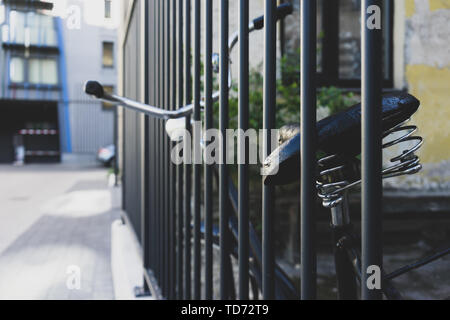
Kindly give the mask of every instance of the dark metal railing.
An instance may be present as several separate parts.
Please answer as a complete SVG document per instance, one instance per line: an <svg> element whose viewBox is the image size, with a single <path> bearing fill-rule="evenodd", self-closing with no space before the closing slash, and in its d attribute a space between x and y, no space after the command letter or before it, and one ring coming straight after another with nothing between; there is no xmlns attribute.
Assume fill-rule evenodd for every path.
<svg viewBox="0 0 450 320"><path fill-rule="evenodd" d="M221 0L217 9L220 13L220 39L213 39L214 0L151 0L134 7L136 17L140 14L144 37L145 66L130 68L136 61L125 62L125 80L132 80L129 70L145 70L145 103L106 93L98 82L87 82L86 93L146 115L145 140L144 208L142 212L145 288L165 299L259 299L315 299L317 295L316 266L316 212L317 190L325 208L331 209L339 299L355 299L358 281L364 299L396 298L401 297L389 281L397 276L448 254L448 249L389 274L383 278L383 288L374 290L365 285L369 267L375 265L382 270L381 221L381 179L404 174L413 174L421 169L419 158L413 154L423 143L422 138L413 136L416 127L403 125L417 109L420 102L406 94L381 99L382 65L381 30L369 28L364 22L371 15L370 6L382 7L382 0L363 0L362 5L362 41L363 53L362 84L362 106L356 105L347 111L356 131L351 132L353 138L362 124L362 144L352 148L362 153L362 161L344 151L332 149L323 159L317 160L319 128L324 129L329 121L343 121L332 117L316 124L316 0L300 0L301 38L301 127L283 145L272 145L271 129L275 129L277 64L277 22L293 12L290 3L277 6L275 0L265 0L264 16L249 21L249 0L239 0L239 30L229 38L229 0ZM239 141L238 154L239 163L237 189L230 177L226 151L226 131L229 126L230 52L239 41L239 85L238 128L246 131L249 127L249 32L264 29L264 84L263 127L265 131L263 146L264 161L263 170L270 170L273 154L281 153L285 158L288 174L300 176L269 179L268 174L262 177L262 240L258 237L249 219L249 140ZM301 293L275 261L275 182L281 179L300 180L301 226ZM214 105L219 102L219 129L223 137L219 164L183 163L175 166L170 159L175 143L167 135L170 121L180 118L193 141L192 155L201 154L200 135L190 121L202 122L204 129L214 128ZM349 220L346 191L362 183L362 239L353 231ZM382 150L405 141L415 141L416 145L392 160L393 166L382 170L381 163ZM135 135L127 122L124 129L124 145L134 144ZM406 130L404 136L382 145L382 138ZM219 202L219 227L215 226L213 206L216 195ZM238 261L238 287L236 293L232 257ZM124 163L124 176L133 175L136 169L132 164ZM213 92L213 73L219 71L219 91ZM212 51L214 40L220 44L219 62ZM219 281L215 281L214 263L219 263ZM218 245L220 253L218 261L214 261L214 249ZM191 146L185 136L183 155ZM203 97L201 73L202 56L204 68ZM280 169L286 176L285 162L280 162ZM130 193L126 193L126 203L133 203ZM218 185L218 195L214 194L214 181ZM201 40L204 35L205 46L202 54ZM123 188L130 188L131 178ZM136 147L124 150L136 152Z"/></svg>
<svg viewBox="0 0 450 320"><path fill-rule="evenodd" d="M249 209L249 173L248 158L249 148L248 141L240 141L238 147L238 159L245 161L239 161L238 176L238 188L239 192L238 197L238 222L239 226L238 237L238 248L239 266L239 298L245 301L249 299ZM249 26L249 1L240 1L239 18L239 37L240 41L239 64L239 112L238 127L245 132L249 129Z"/></svg>
<svg viewBox="0 0 450 320"><path fill-rule="evenodd" d="M362 23L362 123L362 270L367 270L371 266L378 266L382 269L382 205L382 126L381 109L377 107L381 105L382 73L382 29L368 29L367 23ZM367 21L374 12L368 10L372 5L382 9L382 0L362 0L362 6L363 10L361 18L363 22ZM362 299L382 299L382 291L377 289L371 290L366 286L362 286ZM361 282L366 283L369 274L363 271Z"/></svg>
<svg viewBox="0 0 450 320"><path fill-rule="evenodd" d="M301 293L302 299L316 299L316 268L315 227L316 200L315 188L317 167L316 152L316 78L316 1L301 1L301 11L300 11L302 23L301 36L301 45L302 49L301 56L301 145L301 187L301 260L302 264L301 275Z"/></svg>
<svg viewBox="0 0 450 320"><path fill-rule="evenodd" d="M191 299L191 216L191 205L192 167L188 162L184 166L184 217L185 232L184 236L185 254L184 265L185 272L184 293L183 295L185 299ZM185 40L183 45L185 49L183 53L185 58L184 62L185 72L185 76L184 80L185 84L185 97L184 104L186 105L191 102L192 98L191 75L191 5L191 0L186 0L185 5ZM192 134L191 122L191 118L189 115L186 119L186 127L189 134ZM189 147L186 140L185 148Z"/></svg>

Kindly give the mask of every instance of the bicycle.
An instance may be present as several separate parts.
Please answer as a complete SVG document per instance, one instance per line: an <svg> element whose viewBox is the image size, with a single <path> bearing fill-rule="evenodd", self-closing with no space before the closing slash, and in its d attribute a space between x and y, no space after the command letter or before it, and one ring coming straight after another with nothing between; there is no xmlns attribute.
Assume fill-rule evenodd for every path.
<svg viewBox="0 0 450 320"><path fill-rule="evenodd" d="M329 117L317 123L318 146L324 155L318 162L319 169L317 183L318 195L322 200L323 206L331 211L331 223L338 292L338 299L357 299L357 286L361 279L360 239L358 235L353 229L350 219L348 203L348 191L361 183L360 174L360 161L357 156L361 153L361 105L358 104L338 114ZM383 145L383 149L393 148L406 143L414 143L414 145L397 156L391 159L392 165L382 171L383 179L409 174L415 174L421 170L420 160L415 153L423 144L423 138L414 135L418 128L406 124L420 106L420 102L408 93L385 95L382 102L383 125L383 138L394 137ZM265 161L263 165L264 183L268 185L280 185L295 182L300 176L300 140L299 125L288 125L281 128L279 146ZM166 120L166 133L173 139L179 139L173 132L184 127L186 117L193 113L193 103L173 111L168 111L105 92L101 84L95 81L88 81L85 86L85 92L99 99L135 110L157 118ZM262 282L262 252L261 243L252 225L249 229L250 249L250 283L254 298L258 297ZM382 270L382 290L387 299L401 299L402 295L393 285L391 280L407 272L432 262L450 253L450 248L387 274ZM299 294L295 286L279 265L275 263L275 289L277 299L299 299ZM236 188L229 177L229 203L233 211L228 223L233 242L228 256L237 258L238 225L237 212L238 205ZM277 19L283 19L292 12L292 5L284 4L277 8ZM249 33L264 28L264 15L253 20L249 26ZM238 41L238 32L229 39L229 50L230 54ZM225 266L230 279L234 277L230 259ZM213 55L214 71L218 72L218 55ZM236 295L234 285L229 292L229 298L234 299ZM218 101L221 92L214 92L212 98L213 102ZM214 234L216 244L219 235L216 228ZM229 67L229 84L231 88L231 71ZM204 98L199 105L204 108ZM202 236L205 233L202 225Z"/></svg>

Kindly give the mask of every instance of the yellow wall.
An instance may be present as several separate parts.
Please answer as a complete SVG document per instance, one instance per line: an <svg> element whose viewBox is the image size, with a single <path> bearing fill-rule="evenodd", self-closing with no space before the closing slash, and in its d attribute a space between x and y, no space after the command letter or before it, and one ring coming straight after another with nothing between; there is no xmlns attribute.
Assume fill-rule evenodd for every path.
<svg viewBox="0 0 450 320"><path fill-rule="evenodd" d="M414 0L405 0L405 13L407 18L409 18L414 14L415 10L415 4Z"/></svg>
<svg viewBox="0 0 450 320"><path fill-rule="evenodd" d="M421 1L429 1L429 7L431 11L439 10L440 9L450 9L450 1L448 0L418 0ZM415 0L405 0L406 14L406 15L409 19L414 13L416 8L415 4Z"/></svg>
<svg viewBox="0 0 450 320"><path fill-rule="evenodd" d="M421 158L424 163L434 163L450 159L450 68L446 68L440 69L435 67L423 65L410 65L406 67L406 76L409 87L409 92L421 101L421 108L414 117L414 122L419 127L420 133L426 140L421 152Z"/></svg>
<svg viewBox="0 0 450 320"><path fill-rule="evenodd" d="M431 50L426 42L429 37L423 35L420 41L413 41L413 36L406 40L407 56L412 57L406 60L405 75L408 91L421 101L420 109L413 119L420 131L420 135L426 139L420 154L422 162L432 164L450 160L450 64L446 58L437 61L433 59L438 51L441 54L448 51L450 39L440 38L437 46ZM438 20L433 19L433 15L450 13L450 0L405 0L405 14L410 23L411 33L419 33L426 29L437 30L429 27ZM449 28L448 21L441 28Z"/></svg>
<svg viewBox="0 0 450 320"><path fill-rule="evenodd" d="M450 1L448 0L429 0L429 4L431 12L432 11L442 9L450 9Z"/></svg>

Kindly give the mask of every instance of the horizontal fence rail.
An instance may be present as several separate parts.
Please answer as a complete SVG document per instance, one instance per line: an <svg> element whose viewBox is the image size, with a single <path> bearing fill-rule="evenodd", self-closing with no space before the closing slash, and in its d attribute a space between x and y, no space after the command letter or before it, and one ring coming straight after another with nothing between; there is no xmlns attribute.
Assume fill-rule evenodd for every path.
<svg viewBox="0 0 450 320"><path fill-rule="evenodd" d="M292 13L294 7L286 1L264 0L264 15L252 20L249 0L239 0L237 5L239 26L235 33L230 33L230 0L151 0L135 1L124 43L124 97L106 93L98 82L90 81L85 85L86 92L100 99L126 107L123 124L123 205L128 219L139 237L143 249L145 278L142 294L151 294L163 299L306 299L317 299L316 215L318 199L330 209L339 298L357 298L357 282L363 299L395 298L400 296L391 285L389 275L383 282L384 289L372 290L365 285L370 267L379 266L382 270L381 223L382 177L418 172L421 167L414 153L422 145L422 139L408 134L406 139L419 141L418 145L399 158L402 162L386 172L381 165L382 149L390 146L382 144L381 137L402 129L407 118L402 118L386 130L382 125L383 101L381 93L382 73L382 30L367 27L373 8L382 8L382 0L365 0L361 2L362 32L362 104L347 112L363 113L359 123L362 128L361 160L350 158L331 147L324 158L318 160L319 137L323 122L316 123L317 79L317 0L303 0L299 2L301 46L300 62L299 125L288 129L289 138L280 135L280 143L272 130L277 128L277 84L280 68L276 42L281 41L281 52L285 52L283 34L279 35L278 23ZM237 127L246 133L250 126L250 33L263 32L263 82L262 129L262 156L260 210L261 229L255 228L250 219L250 146L250 139L238 139L236 175L228 161L228 135L231 107L230 101L234 80L238 86ZM276 185L286 181L301 181L298 196L300 212L300 283L296 284L283 270L277 260L275 226L277 222ZM362 183L362 236L353 236L346 205L346 191ZM341 175L349 164L353 168L362 167L362 174L353 181L342 181ZM238 47L238 77L232 80L231 65L232 49ZM217 163L207 162L209 147L218 144ZM204 134L207 129L218 129L221 139ZM273 159L277 159L278 173L271 174ZM173 162L174 156L182 157L182 163ZM440 253L427 260L433 260L448 253ZM408 113L408 118L417 110L418 106ZM219 54L212 52L215 47L219 48ZM174 134L173 127L183 132Z"/></svg>

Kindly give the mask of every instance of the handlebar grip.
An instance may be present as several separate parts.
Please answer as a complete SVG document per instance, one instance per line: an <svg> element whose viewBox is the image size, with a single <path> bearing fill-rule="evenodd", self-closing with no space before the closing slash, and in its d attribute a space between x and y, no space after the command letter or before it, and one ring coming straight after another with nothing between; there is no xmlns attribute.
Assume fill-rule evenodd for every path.
<svg viewBox="0 0 450 320"><path fill-rule="evenodd" d="M282 4L276 8L276 17L277 21L283 19L287 16L291 14L292 14L293 10L292 4L288 3L283 3L285 4ZM254 29L259 30L264 28L264 15L253 20Z"/></svg>
<svg viewBox="0 0 450 320"><path fill-rule="evenodd" d="M99 82L95 81L87 81L84 86L84 90L86 94L94 96L99 99L102 99L104 96L104 89L102 85Z"/></svg>

